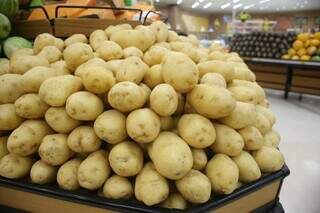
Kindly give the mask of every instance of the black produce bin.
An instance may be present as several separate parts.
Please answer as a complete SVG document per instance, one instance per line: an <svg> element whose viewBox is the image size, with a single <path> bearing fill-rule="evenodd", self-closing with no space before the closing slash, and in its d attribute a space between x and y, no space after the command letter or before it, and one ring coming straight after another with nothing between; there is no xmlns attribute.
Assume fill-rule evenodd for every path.
<svg viewBox="0 0 320 213"><path fill-rule="evenodd" d="M172 213L185 212L189 213L198 212L233 213L251 212L256 213L273 212L276 207L280 205L278 201L279 195L284 178L289 175L290 171L285 164L280 171L267 175L256 181L242 186L229 195L219 195L215 194L207 203L199 205L191 206L186 210L179 210L165 209L158 206L148 207L135 200L119 201L109 199L95 195L98 193L89 192L85 190L72 191L68 191L60 189L56 186L43 186L32 183L28 180L12 180L0 177L0 205L7 206L31 212L44 212L48 213L53 212L64 212L68 213L93 212L97 213L104 212L134 212L163 213L168 212Z"/></svg>

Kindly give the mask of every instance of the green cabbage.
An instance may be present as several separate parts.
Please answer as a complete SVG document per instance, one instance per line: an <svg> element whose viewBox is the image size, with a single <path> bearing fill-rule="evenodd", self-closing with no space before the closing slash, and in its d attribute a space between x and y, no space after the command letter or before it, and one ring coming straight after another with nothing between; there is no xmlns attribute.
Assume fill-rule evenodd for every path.
<svg viewBox="0 0 320 213"><path fill-rule="evenodd" d="M4 53L6 56L6 57L10 58L13 52L18 49L25 48L32 48L32 43L24 38L22 37L14 36L16 37L10 37L5 40L3 47Z"/></svg>

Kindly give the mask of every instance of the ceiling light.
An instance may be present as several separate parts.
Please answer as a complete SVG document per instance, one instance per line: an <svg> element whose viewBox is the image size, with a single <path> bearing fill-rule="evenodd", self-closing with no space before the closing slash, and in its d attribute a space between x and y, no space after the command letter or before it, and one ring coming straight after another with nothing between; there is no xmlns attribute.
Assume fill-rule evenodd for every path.
<svg viewBox="0 0 320 213"><path fill-rule="evenodd" d="M182 3L183 0L178 0L177 3L178 5Z"/></svg>
<svg viewBox="0 0 320 213"><path fill-rule="evenodd" d="M263 4L269 2L271 0L262 0L258 3Z"/></svg>
<svg viewBox="0 0 320 213"><path fill-rule="evenodd" d="M233 0L233 3L236 3L240 1L241 0Z"/></svg>
<svg viewBox="0 0 320 213"><path fill-rule="evenodd" d="M202 7L205 8L205 9L211 6L212 4L212 2L209 2Z"/></svg>
<svg viewBox="0 0 320 213"><path fill-rule="evenodd" d="M233 6L233 9L236 9L243 6L243 4L241 3L238 4Z"/></svg>
<svg viewBox="0 0 320 213"><path fill-rule="evenodd" d="M192 8L195 8L199 6L201 4L199 2L195 2L192 6Z"/></svg>
<svg viewBox="0 0 320 213"><path fill-rule="evenodd" d="M255 6L254 4L249 4L251 5L244 6L244 10L250 9L251 8Z"/></svg>
<svg viewBox="0 0 320 213"><path fill-rule="evenodd" d="M199 0L200 3L204 2L206 0Z"/></svg>
<svg viewBox="0 0 320 213"><path fill-rule="evenodd" d="M156 2L160 2L160 0L155 0Z"/></svg>
<svg viewBox="0 0 320 213"><path fill-rule="evenodd" d="M224 9L230 6L232 4L230 3L225 3L227 4L223 4L221 7L221 9Z"/></svg>

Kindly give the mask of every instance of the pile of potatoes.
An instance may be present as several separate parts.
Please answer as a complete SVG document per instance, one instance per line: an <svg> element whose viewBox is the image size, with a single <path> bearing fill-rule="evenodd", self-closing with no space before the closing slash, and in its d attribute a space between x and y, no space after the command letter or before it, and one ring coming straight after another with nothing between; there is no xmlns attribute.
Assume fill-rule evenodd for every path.
<svg viewBox="0 0 320 213"><path fill-rule="evenodd" d="M134 28L127 24L111 26L104 30L96 30L88 38L81 34L75 34L64 41L49 34L41 34L35 39L33 49L20 49L13 53L9 61L1 60L0 73L0 175L7 178L16 179L30 177L31 181L38 184L52 184L56 182L62 189L76 190L81 187L111 199L126 199L135 198L148 206L157 205L168 208L186 209L190 204L204 203L217 194L229 194L242 185L259 179L262 175L280 170L285 162L283 156L277 148L280 140L279 134L272 128L276 120L274 113L269 108L264 91L255 81L255 76L236 53L225 53L219 45L213 44L208 48L202 47L195 36L179 36L174 31L170 31L164 23L157 21L148 26L138 26Z"/></svg>

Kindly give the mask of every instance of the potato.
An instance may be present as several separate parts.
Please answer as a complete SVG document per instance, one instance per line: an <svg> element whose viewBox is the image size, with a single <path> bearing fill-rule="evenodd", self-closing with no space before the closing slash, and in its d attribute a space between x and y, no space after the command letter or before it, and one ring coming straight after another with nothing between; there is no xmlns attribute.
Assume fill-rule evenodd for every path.
<svg viewBox="0 0 320 213"><path fill-rule="evenodd" d="M75 71L78 66L84 63L90 59L94 57L93 52L93 51L90 45L83 43L79 42L69 45L63 52L63 57L66 63L69 70L71 71Z"/></svg>
<svg viewBox="0 0 320 213"><path fill-rule="evenodd" d="M133 193L133 187L131 183L127 178L116 175L114 175L108 179L105 183L103 187L103 195L108 198L115 199L128 199L132 197Z"/></svg>
<svg viewBox="0 0 320 213"><path fill-rule="evenodd" d="M263 146L262 148L258 150L253 152L253 154L252 154L259 167L261 171L265 173L274 172L280 170L284 164L284 158L281 152L277 149L276 148Z"/></svg>
<svg viewBox="0 0 320 213"><path fill-rule="evenodd" d="M188 114L197 113L197 112L194 107L192 107L186 100L185 106L184 104L184 109L183 113L186 114Z"/></svg>
<svg viewBox="0 0 320 213"><path fill-rule="evenodd" d="M7 143L8 137L4 136L5 137L0 137L0 161L1 159L1 158L8 154L9 152L7 148Z"/></svg>
<svg viewBox="0 0 320 213"><path fill-rule="evenodd" d="M70 149L75 152L80 153L89 153L97 151L100 148L101 144L101 140L99 139L95 133L93 128L89 126L80 126L76 128L69 134L67 141L67 144Z"/></svg>
<svg viewBox="0 0 320 213"><path fill-rule="evenodd" d="M150 95L150 105L151 109L155 111L158 115L163 116L169 116L173 114L177 109L178 105L178 96L174 89L171 85L167 84L158 84L152 91Z"/></svg>
<svg viewBox="0 0 320 213"><path fill-rule="evenodd" d="M39 94L41 99L49 105L52 106L56 106L56 107L65 105L67 99L71 94L76 92L82 89L82 82L80 78L76 76L68 75L61 75L63 76L58 76L50 78L44 81L41 85L39 89Z"/></svg>
<svg viewBox="0 0 320 213"><path fill-rule="evenodd" d="M126 122L126 127L128 135L135 141L141 143L147 143L151 142L156 139L160 131L160 120L159 116L150 109L148 108L141 108L143 109L138 109L131 112L128 116Z"/></svg>
<svg viewBox="0 0 320 213"><path fill-rule="evenodd" d="M267 146L277 148L280 142L280 136L278 132L275 130L273 129L269 131L264 135L264 144L262 145Z"/></svg>
<svg viewBox="0 0 320 213"><path fill-rule="evenodd" d="M54 72L56 76L63 75L69 75L71 73L69 69L68 69L65 61L64 60L60 60L55 62L51 64L50 63L50 67L54 69Z"/></svg>
<svg viewBox="0 0 320 213"><path fill-rule="evenodd" d="M252 71L247 68L241 67L234 67L234 79L244 80L249 81L254 81L256 80L255 75Z"/></svg>
<svg viewBox="0 0 320 213"><path fill-rule="evenodd" d="M113 71L111 72L115 75L113 76L116 76L116 74L119 69L120 65L123 61L124 60L111 60L105 63L107 64L105 65L108 70Z"/></svg>
<svg viewBox="0 0 320 213"><path fill-rule="evenodd" d="M140 83L139 86L144 90L145 98L145 99L148 105L150 94L151 96L151 90L146 84L142 83Z"/></svg>
<svg viewBox="0 0 320 213"><path fill-rule="evenodd" d="M87 72L92 70L91 68L96 66L103 67L107 69L110 69L107 66L107 62L100 58L93 58L91 59L77 67L77 68L73 74L79 77L83 78L84 76Z"/></svg>
<svg viewBox="0 0 320 213"><path fill-rule="evenodd" d="M45 119L48 125L55 131L59 133L68 133L72 131L75 128L80 125L80 121L74 119L69 116L66 111L65 107L51 107L46 111L45 115Z"/></svg>
<svg viewBox="0 0 320 213"><path fill-rule="evenodd" d="M44 117L44 116L46 112L49 107L46 103L41 100L39 94L30 93L28 94L22 95L21 97L16 100L14 106L15 106L15 110L17 115L23 118L30 119L38 119Z"/></svg>
<svg viewBox="0 0 320 213"><path fill-rule="evenodd" d="M125 141L118 144L114 145L109 154L109 159L110 165L113 171L118 175L125 177L133 176L138 174L143 167L143 153L141 149L136 143L129 141Z"/></svg>
<svg viewBox="0 0 320 213"><path fill-rule="evenodd" d="M75 43L81 42L82 43L86 43L87 45L88 41L87 37L83 34L73 34L73 35L67 38L64 42L67 47Z"/></svg>
<svg viewBox="0 0 320 213"><path fill-rule="evenodd" d="M170 130L174 128L174 121L172 117L171 116L168 116L164 117L160 117L160 128L163 132L164 131Z"/></svg>
<svg viewBox="0 0 320 213"><path fill-rule="evenodd" d="M211 52L216 51L223 51L223 48L220 43L213 42L210 46L209 48Z"/></svg>
<svg viewBox="0 0 320 213"><path fill-rule="evenodd" d="M185 102L185 98L181 93L177 93L178 97L178 105L176 111L175 110L174 115L179 115L183 113L184 112Z"/></svg>
<svg viewBox="0 0 320 213"><path fill-rule="evenodd" d="M69 96L66 102L66 111L71 118L78 120L82 120L87 121L94 120L103 112L104 108L102 100L97 96L89 92L85 91L79 91Z"/></svg>
<svg viewBox="0 0 320 213"><path fill-rule="evenodd" d="M240 56L236 56L232 55L234 56L230 56L225 60L229 62L229 61L236 62L243 62L243 60Z"/></svg>
<svg viewBox="0 0 320 213"><path fill-rule="evenodd" d="M33 50L35 54L38 54L44 47L49 46L55 46L60 47L59 50L62 46L63 49L64 45L59 45L59 40L52 35L48 33L43 33L41 34L40 34L35 38L33 46Z"/></svg>
<svg viewBox="0 0 320 213"><path fill-rule="evenodd" d="M193 157L193 165L192 169L199 170L200 170L204 169L207 163L207 157L205 152L204 149L201 149L191 148L192 153Z"/></svg>
<svg viewBox="0 0 320 213"><path fill-rule="evenodd" d="M10 61L8 59L4 58L0 58L0 76L4 74L10 73Z"/></svg>
<svg viewBox="0 0 320 213"><path fill-rule="evenodd" d="M10 60L10 69L12 73L19 74L23 74L25 73L32 68L38 66L49 66L49 63L47 59L41 56L25 55L17 55Z"/></svg>
<svg viewBox="0 0 320 213"><path fill-rule="evenodd" d="M212 188L213 191L217 193L224 194L229 194L233 192L237 187L239 176L239 170L237 166L232 160L231 158L226 155L222 154L217 154L213 156L213 157L208 163L206 167L206 174L207 176L210 180Z"/></svg>
<svg viewBox="0 0 320 213"><path fill-rule="evenodd" d="M0 104L13 103L24 93L22 86L22 77L21 75L13 74L5 74L0 76Z"/></svg>
<svg viewBox="0 0 320 213"><path fill-rule="evenodd" d="M39 160L33 164L31 168L30 175L31 181L38 184L47 184L55 182L56 178L57 170L57 168L53 166L48 164L41 160Z"/></svg>
<svg viewBox="0 0 320 213"><path fill-rule="evenodd" d="M241 80L236 79L231 81L228 85L228 87L238 87L243 88L241 87L246 87L249 92L249 99L248 102L252 102L255 104L256 104L264 100L266 96L264 91L255 81L253 84L253 82ZM244 101L242 102L246 102L248 101ZM251 92L252 94L250 94ZM251 95L251 98L250 96ZM241 96L240 97L241 99Z"/></svg>
<svg viewBox="0 0 320 213"><path fill-rule="evenodd" d="M162 74L164 82L168 83L169 84L174 87L174 89L178 92L184 93L188 92L193 89L196 84L197 84L199 76L198 70L196 65L189 57L182 53L176 52L168 52L163 59L162 64ZM183 70L183 72L180 71Z"/></svg>
<svg viewBox="0 0 320 213"><path fill-rule="evenodd" d="M52 132L52 131L49 126L44 122L46 121L36 120L28 120L23 122L20 126L13 131L10 135L7 142L7 147L10 152L22 156L26 156L37 152L38 148L40 145L43 138L44 137Z"/></svg>
<svg viewBox="0 0 320 213"><path fill-rule="evenodd" d="M47 46L43 48L37 55L38 56L43 57L47 59L49 63L52 63L57 61L61 59L62 55L62 52L55 46Z"/></svg>
<svg viewBox="0 0 320 213"><path fill-rule="evenodd" d="M136 179L134 189L135 196L137 200L142 201L145 205L150 206L161 203L163 201L168 197L169 193L169 185L166 179L159 174L157 170L155 168L152 162L148 162L136 177Z"/></svg>
<svg viewBox="0 0 320 213"><path fill-rule="evenodd" d="M260 149L263 145L264 144L264 140L263 136L257 128L253 126L248 126L244 128L239 130L239 132L241 135L244 141L244 149L249 150L256 150Z"/></svg>
<svg viewBox="0 0 320 213"><path fill-rule="evenodd" d="M175 180L179 179L185 176L191 169L193 165L193 159L191 150L185 141L175 134L170 132L161 132L156 140L151 144L150 151L150 157L154 164L156 169L159 173L167 178Z"/></svg>
<svg viewBox="0 0 320 213"><path fill-rule="evenodd" d="M255 104L257 104L259 100L258 99L256 91L252 88L245 86L231 86L233 87L228 87L228 90L232 93L234 97L237 101L250 103Z"/></svg>
<svg viewBox="0 0 320 213"><path fill-rule="evenodd" d="M4 104L0 105L0 130L12 130L16 128L23 122L23 118L22 118L16 113L14 104Z"/></svg>
<svg viewBox="0 0 320 213"><path fill-rule="evenodd" d="M30 157L24 157L11 153L8 154L1 158L0 163L0 175L3 177L11 179L15 179L22 178L28 175L32 166L34 160Z"/></svg>
<svg viewBox="0 0 320 213"><path fill-rule="evenodd" d="M104 41L108 40L108 38L105 32L106 31L104 31L100 29L94 31L90 34L89 41L89 42L93 50L97 51L97 50L101 45Z"/></svg>
<svg viewBox="0 0 320 213"><path fill-rule="evenodd" d="M199 50L194 47L195 46L189 45L191 46L186 46L180 51L185 54L191 58L195 63L199 63L201 61L203 57L206 57L206 54L202 54L204 53L201 51L197 51Z"/></svg>
<svg viewBox="0 0 320 213"><path fill-rule="evenodd" d="M210 146L215 142L216 136L215 128L214 127L210 120L198 114L183 114L179 120L178 124L178 128L179 134L191 147L198 148L205 148Z"/></svg>
<svg viewBox="0 0 320 213"><path fill-rule="evenodd" d="M170 41L170 46L173 51L181 51L187 44L185 42L177 41L172 41L171 43Z"/></svg>
<svg viewBox="0 0 320 213"><path fill-rule="evenodd" d="M80 165L78 169L78 181L81 187L82 187L89 190L95 190L101 187L110 175L111 171L108 160L107 159L107 153L103 150L99 150L89 155Z"/></svg>
<svg viewBox="0 0 320 213"><path fill-rule="evenodd" d="M165 23L164 23L161 21L156 21L154 22L149 26L152 31L156 36L156 41L159 42L165 42L167 40L168 36L168 28Z"/></svg>
<svg viewBox="0 0 320 213"><path fill-rule="evenodd" d="M114 59L118 59L122 58L123 54L123 51L120 45L113 41L103 41L97 49L97 53L99 54L100 58L104 59L106 61Z"/></svg>
<svg viewBox="0 0 320 213"><path fill-rule="evenodd" d="M244 151L243 151L237 156L232 158L232 159L237 165L239 169L239 181L244 182L251 182L256 180L260 178L261 176L261 172L258 165L254 159L248 152Z"/></svg>
<svg viewBox="0 0 320 213"><path fill-rule="evenodd" d="M125 82L120 82L114 85L110 90L108 94L108 101L111 106L115 109L119 110L121 112L128 112L138 108L142 107L146 101L145 98L145 94L143 89L134 83L129 81L123 81Z"/></svg>
<svg viewBox="0 0 320 213"><path fill-rule="evenodd" d="M56 166L61 165L70 159L73 155L73 151L69 148L67 144L67 140L68 136L65 134L51 134L53 135L48 135L43 138L38 151L39 155L43 161L51 165Z"/></svg>
<svg viewBox="0 0 320 213"><path fill-rule="evenodd" d="M105 32L107 36L108 37L110 38L112 34L118 31L125 30L131 30L132 28L133 27L129 24L120 24L115 26L113 25L108 26L105 30Z"/></svg>
<svg viewBox="0 0 320 213"><path fill-rule="evenodd" d="M180 193L174 192L176 193L170 193L168 197L161 205L162 207L172 209L185 209L187 208L187 204L186 200L182 197Z"/></svg>
<svg viewBox="0 0 320 213"><path fill-rule="evenodd" d="M257 111L265 116L269 121L272 127L275 124L276 120L276 118L273 112L269 109L265 107L257 105L256 108Z"/></svg>
<svg viewBox="0 0 320 213"><path fill-rule="evenodd" d="M227 59L227 55L224 53L220 51L216 50L214 51L213 51L209 54L207 59L210 61L211 60L225 61Z"/></svg>
<svg viewBox="0 0 320 213"><path fill-rule="evenodd" d="M116 82L112 72L104 67L100 66L89 66L83 69L85 73L82 77L83 84L86 90L93 93L98 94L102 94L108 92L110 89Z"/></svg>
<svg viewBox="0 0 320 213"><path fill-rule="evenodd" d="M200 172L200 171L192 169L189 173L184 176L183 178L176 181L175 184L178 190L185 199L192 203L204 203L208 201L210 197L211 193L211 185L210 181L207 176Z"/></svg>
<svg viewBox="0 0 320 213"><path fill-rule="evenodd" d="M237 100L236 105L236 106L232 112L227 116L219 120L222 123L231 127L235 129L239 129L244 128L255 123L256 118L257 114L256 112L255 105L249 103L239 102Z"/></svg>
<svg viewBox="0 0 320 213"><path fill-rule="evenodd" d="M153 65L153 66L146 70L143 80L144 84L145 83L152 89L159 84L163 83L164 82L162 76L162 68L160 64L156 64L158 65Z"/></svg>
<svg viewBox="0 0 320 213"><path fill-rule="evenodd" d="M52 68L41 66L37 66L32 68L31 69L22 75L22 82L21 82L24 92L31 93L36 93L38 92L41 85L45 80L53 77L56 76L56 71Z"/></svg>
<svg viewBox="0 0 320 213"><path fill-rule="evenodd" d="M204 84L216 86L220 86L226 88L226 82L224 78L221 74L217 73L205 73L207 74L203 75L200 81L201 84Z"/></svg>
<svg viewBox="0 0 320 213"><path fill-rule="evenodd" d="M97 136L101 139L111 144L115 144L120 142L127 138L126 125L126 119L125 115L120 112L116 110L109 110L102 113L102 114L98 116L94 123L94 130Z"/></svg>
<svg viewBox="0 0 320 213"><path fill-rule="evenodd" d="M140 58L135 56L131 56L131 57L124 59L122 63L120 65L116 74L116 78L117 82L130 81L135 82L133 83L139 84L142 80L144 76L144 75L148 69L148 67Z"/></svg>
<svg viewBox="0 0 320 213"><path fill-rule="evenodd" d="M262 113L258 112L257 111L257 115L255 121L253 125L255 127L260 131L262 135L266 134L267 132L271 130L271 126L270 122Z"/></svg>
<svg viewBox="0 0 320 213"><path fill-rule="evenodd" d="M164 57L169 51L169 50L163 47L159 46L153 46L144 54L143 59L143 61L150 66L156 65L157 64L161 64L162 60Z"/></svg>
<svg viewBox="0 0 320 213"><path fill-rule="evenodd" d="M177 33L175 31L169 30L168 31L168 37L167 38L168 42L179 41L179 37Z"/></svg>
<svg viewBox="0 0 320 213"><path fill-rule="evenodd" d="M236 105L236 102L231 93L226 89L221 87L205 85L206 84L200 84L195 86L191 92L187 94L187 100L192 107L194 107L197 112L209 118L215 119L220 118L227 116L232 113Z"/></svg>
<svg viewBox="0 0 320 213"><path fill-rule="evenodd" d="M143 58L143 52L139 49L135 47L128 47L123 50L123 54L124 58L129 58L127 57L135 56L141 58Z"/></svg>
<svg viewBox="0 0 320 213"><path fill-rule="evenodd" d="M157 42L159 43L155 43L154 46L156 46L164 48L168 50L172 50L171 49L170 43L166 42Z"/></svg>
<svg viewBox="0 0 320 213"><path fill-rule="evenodd" d="M265 99L261 101L258 103L258 106L263 106L261 107L269 108L270 105L267 99Z"/></svg>
<svg viewBox="0 0 320 213"><path fill-rule="evenodd" d="M215 127L216 131L216 139L212 146L211 147L214 152L218 153L222 153L231 156L236 156L240 154L244 146L244 141L240 134L238 132L231 128L225 125L216 124L214 127Z"/></svg>
<svg viewBox="0 0 320 213"><path fill-rule="evenodd" d="M16 60L14 58L19 55L34 55L34 50L30 48L20 48L22 49L17 49L13 52L9 58L12 59Z"/></svg>
<svg viewBox="0 0 320 213"><path fill-rule="evenodd" d="M222 75L226 81L226 82L230 82L233 78L234 74L234 68L226 62L222 61L214 60L209 61L201 62L197 65L199 70L199 75L201 79L205 74L210 73L218 73Z"/></svg>
<svg viewBox="0 0 320 213"><path fill-rule="evenodd" d="M196 35L192 34L189 34L188 37L191 43L195 46L199 46L199 41Z"/></svg>
<svg viewBox="0 0 320 213"><path fill-rule="evenodd" d="M78 169L82 161L82 160L78 158L74 158L74 159L68 161L61 166L58 171L57 176L57 182L60 188L62 188L68 190L76 190L80 188L80 186L78 182L78 176L77 178Z"/></svg>

